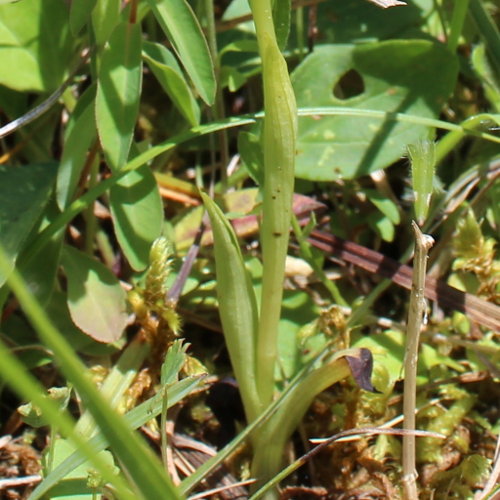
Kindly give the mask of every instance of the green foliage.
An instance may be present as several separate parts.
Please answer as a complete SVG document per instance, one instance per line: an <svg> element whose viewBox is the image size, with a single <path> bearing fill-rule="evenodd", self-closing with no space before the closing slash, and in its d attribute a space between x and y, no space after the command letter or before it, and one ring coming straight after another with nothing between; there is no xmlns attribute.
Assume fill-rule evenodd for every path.
<svg viewBox="0 0 500 500"><path fill-rule="evenodd" d="M450 302L450 290L429 280L427 286L437 298L423 332L418 365L417 427L446 434L446 440L418 437L423 496L473 497L488 473L486 454L498 425L487 418L496 402L493 377L481 381L477 372L498 374L498 335L475 320L498 311L500 272L496 251L500 221L498 159L500 37L491 5L481 0L458 2L417 0L386 10L364 0L298 6L287 0L195 4L186 0L72 0L0 0L0 105L4 122L22 118L0 128L0 245L0 313L0 380L32 407L23 407L29 426L49 425L50 443L43 452L43 477L29 498L180 498L247 442L232 470L248 470L264 488L257 494L272 498L279 480L295 487L298 476L277 475L297 427L303 438L332 435L346 428L395 425L401 410L401 377L407 296L373 276L378 272L398 283L411 278L408 268L390 268L387 257L409 261L411 191L405 150L412 160L416 217L437 243L428 260L433 274L470 293ZM134 430L146 425L152 438L158 433L163 461L176 440L166 435L167 410L182 401L183 411L173 410L177 432L191 432L208 439L217 430L216 414L208 422L190 421L191 392L207 409L210 398L203 376L191 376L193 366L214 382L234 373L246 414L231 442L178 486ZM328 446L315 460L311 481L332 492L359 495L355 480L364 477L363 494L399 489L400 442L396 434ZM60 405L29 371L43 365L43 375L68 387ZM346 239L331 256L316 250L318 228ZM367 348L373 353L373 384L380 393L364 392L350 375L370 381ZM291 266L288 256L309 264L304 274ZM173 281L180 298L167 300ZM1 401L7 419L11 395ZM288 242L291 224L298 244ZM217 422L231 436L231 424ZM241 418L227 410L228 421ZM184 332L191 346L177 338ZM68 396L72 415L65 410Z"/></svg>
<svg viewBox="0 0 500 500"><path fill-rule="evenodd" d="M64 250L62 262L68 282L68 304L71 316L76 325L93 338L102 342L112 342L121 337L127 321L125 293L114 275L102 264L98 261L71 247L67 246Z"/></svg>
<svg viewBox="0 0 500 500"><path fill-rule="evenodd" d="M248 272L245 267L238 242L230 225L218 207L206 195L202 195L212 223L212 229L214 233L215 251L215 259L218 272L217 277L218 285L219 311L228 349L236 376L242 385L241 390L246 413L249 420L253 420L258 416L261 405L256 386L255 374L257 368L256 351L258 314L257 309L257 303Z"/></svg>
<svg viewBox="0 0 500 500"><path fill-rule="evenodd" d="M461 498L468 498L472 497L475 485L482 483L488 476L490 472L488 461L484 456L475 454L468 456L457 466L449 470L438 473L433 481L433 487L436 487L436 495L447 495L454 494Z"/></svg>
<svg viewBox="0 0 500 500"><path fill-rule="evenodd" d="M40 408L30 403L19 406L18 411L22 417L23 421L27 424L33 427L38 427L47 425L48 422L43 419L43 413ZM57 406L62 410L66 409L69 402L71 390L66 387L53 387L48 390L47 397L56 403Z"/></svg>
<svg viewBox="0 0 500 500"><path fill-rule="evenodd" d="M0 80L1 84L18 91L32 91L37 92L52 91L62 83L63 78L67 75L74 48L74 44L69 32L68 16L69 12L69 6L60 4L57 0L49 0L45 3L38 0L24 0L20 2L0 5L0 56L4 69L1 73Z"/></svg>
<svg viewBox="0 0 500 500"><path fill-rule="evenodd" d="M109 39L111 34L115 28L119 21L120 15L120 0L96 0L93 10L91 7L92 3L90 2L86 5L87 12L91 12L91 25L97 46L102 47Z"/></svg>
<svg viewBox="0 0 500 500"><path fill-rule="evenodd" d="M123 22L117 25L110 38L109 43L103 51L100 67L96 99L96 113L97 127L102 147L109 165L114 170L120 170L124 165L128 158L134 129L138 114L142 80L142 66L141 51L142 34L140 25Z"/></svg>
<svg viewBox="0 0 500 500"><path fill-rule="evenodd" d="M147 266L150 247L155 239L160 235L163 222L163 210L157 183L149 167L144 166L130 172L119 180L110 190L110 207L116 236L126 258L134 270L141 271Z"/></svg>
<svg viewBox="0 0 500 500"><path fill-rule="evenodd" d="M43 164L18 167L0 166L0 232L2 236L1 241L10 263L9 269L0 273L0 286L4 283L18 256L25 244L31 232L39 220L48 201L57 170L55 164Z"/></svg>
<svg viewBox="0 0 500 500"><path fill-rule="evenodd" d="M392 113L402 112L430 118L438 116L442 104L450 94L456 82L458 68L456 59L447 49L439 44L422 40L396 40L379 43L355 45L324 45L319 47L296 68L291 76L299 108L329 106L376 110ZM386 167L402 156L406 145L428 136L428 127L399 123L390 123L387 119L367 118L360 120L354 117L346 110L345 116L316 118L310 117L299 119L297 166L296 176L304 179L329 181L337 179L355 178ZM355 86L349 80L343 81L350 74L360 82L353 97L343 96L341 84L349 88Z"/></svg>
<svg viewBox="0 0 500 500"><path fill-rule="evenodd" d="M416 144L412 144L408 145L408 154L411 162L412 174L412 181L415 200L414 207L417 221L422 226L427 216L430 205L433 188L435 161L435 144L430 141L421 141Z"/></svg>
<svg viewBox="0 0 500 500"><path fill-rule="evenodd" d="M196 18L188 3L184 0L171 0L160 2L156 0L147 0L158 22L169 39L202 99L208 104L213 104L215 93L215 80L213 66L206 41Z"/></svg>
<svg viewBox="0 0 500 500"><path fill-rule="evenodd" d="M200 118L200 110L198 105L188 84L184 79L178 63L174 56L162 45L155 43L146 42L143 48L145 61L151 69L158 81L181 113L183 114L192 127L199 124Z"/></svg>
<svg viewBox="0 0 500 500"><path fill-rule="evenodd" d="M96 87L93 85L82 94L75 107L70 117L66 131L64 141L63 151L60 163L57 173L57 180L56 195L59 208L63 210L69 205L73 198L83 169L87 158L87 153L90 146L96 137L96 132L94 112L95 102Z"/></svg>

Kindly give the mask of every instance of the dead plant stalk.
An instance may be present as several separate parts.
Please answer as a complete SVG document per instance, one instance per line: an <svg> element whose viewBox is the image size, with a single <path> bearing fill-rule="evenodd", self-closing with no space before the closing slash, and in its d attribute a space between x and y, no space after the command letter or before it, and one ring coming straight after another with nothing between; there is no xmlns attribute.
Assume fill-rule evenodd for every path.
<svg viewBox="0 0 500 500"><path fill-rule="evenodd" d="M404 397L403 401L404 423L404 429L411 431L415 430L416 386L418 351L420 333L425 323L425 310L426 304L424 292L428 252L434 242L431 236L423 234L416 223L412 221L412 227L415 234L415 249L412 286L410 299L407 329L406 347L404 367ZM418 490L416 480L418 476L416 469L416 446L414 434L408 433L403 436L403 476L402 480L405 500L416 500L418 496Z"/></svg>

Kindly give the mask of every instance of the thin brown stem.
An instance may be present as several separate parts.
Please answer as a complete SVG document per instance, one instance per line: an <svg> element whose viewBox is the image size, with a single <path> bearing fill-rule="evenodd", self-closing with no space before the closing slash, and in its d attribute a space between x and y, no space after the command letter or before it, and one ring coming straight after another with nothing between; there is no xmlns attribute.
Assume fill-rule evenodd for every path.
<svg viewBox="0 0 500 500"><path fill-rule="evenodd" d="M403 399L404 429L408 431L415 431L416 385L419 337L425 323L425 314L426 302L424 293L428 252L434 242L433 238L423 234L417 224L413 221L412 225L415 235L415 251L412 286L410 297L406 342L406 349L404 367L404 395ZM416 468L416 442L414 434L409 433L403 436L403 477L404 499L409 500L416 500L418 496L418 490L416 480L418 476Z"/></svg>

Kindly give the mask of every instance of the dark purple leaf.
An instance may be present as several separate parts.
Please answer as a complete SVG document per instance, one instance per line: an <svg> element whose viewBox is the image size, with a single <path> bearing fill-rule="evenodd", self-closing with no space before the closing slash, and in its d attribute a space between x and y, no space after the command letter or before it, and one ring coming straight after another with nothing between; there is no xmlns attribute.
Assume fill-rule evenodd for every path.
<svg viewBox="0 0 500 500"><path fill-rule="evenodd" d="M350 368L352 374L358 385L363 389L372 392L379 392L373 386L371 382L371 377L373 366L373 359L371 351L365 348L360 348L358 357L352 356L345 356Z"/></svg>

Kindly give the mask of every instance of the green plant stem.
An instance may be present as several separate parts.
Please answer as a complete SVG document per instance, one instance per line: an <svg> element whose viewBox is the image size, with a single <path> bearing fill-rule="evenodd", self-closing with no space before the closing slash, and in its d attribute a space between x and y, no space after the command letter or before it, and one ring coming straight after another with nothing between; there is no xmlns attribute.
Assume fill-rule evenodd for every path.
<svg viewBox="0 0 500 500"><path fill-rule="evenodd" d="M263 260L262 296L257 341L256 371L257 375L257 388L261 403L265 408L272 400L274 389L274 375L277 356L278 327L281 311L285 263L288 247L294 183L294 164L297 123L295 98L291 84L286 63L278 47L273 22L271 0L252 0L251 5L262 63L265 115L263 129L264 176L263 215L261 230L261 240Z"/></svg>
<svg viewBox="0 0 500 500"><path fill-rule="evenodd" d="M403 404L404 422L403 429L411 431L415 430L416 386L418 351L420 333L423 327L426 303L424 295L427 260L428 251L433 243L433 239L429 236L422 233L416 223L412 221L412 226L415 236L415 250L412 287L410 298L406 340L406 345L404 365L404 391ZM404 499L409 500L414 500L418 498L416 462L416 450L415 435L409 433L403 436L403 477Z"/></svg>
<svg viewBox="0 0 500 500"><path fill-rule="evenodd" d="M447 44L450 51L455 52L458 46L459 39L462 32L468 8L469 0L462 0L458 1L455 1L453 5L453 11L450 29L448 36Z"/></svg>
<svg viewBox="0 0 500 500"><path fill-rule="evenodd" d="M254 452L254 460L252 466L252 476L256 478L259 487L278 473L283 463L285 444L304 416L315 397L327 388L350 375L351 372L347 361L340 356L344 353L350 354L348 351L342 351L331 360L312 370L294 385L287 398L282 403L276 414L262 427L253 440ZM266 500L276 498L276 491L268 491L265 495Z"/></svg>
<svg viewBox="0 0 500 500"><path fill-rule="evenodd" d="M191 475L182 481L179 489L186 495L201 481L215 471L218 466L240 447L243 442L261 431L262 427L271 423L275 417L276 413L281 412L286 422L288 415L284 408L294 408L295 404L291 400L298 401L300 405L304 404L304 398L311 397L304 380L310 381L315 368L318 364L323 362L329 353L329 348L326 348L297 373L284 390L263 412L228 444L213 457L206 462ZM323 383L325 375L329 377L328 385L331 385L342 378L344 361L340 358L345 355L354 354L356 350L348 350L333 356L326 365L331 368L335 363L337 370L322 370L318 377L318 388Z"/></svg>
<svg viewBox="0 0 500 500"><path fill-rule="evenodd" d="M168 399L168 393L166 390L165 392L162 403L160 418L160 429L161 443L160 447L162 460L165 471L169 470L168 469L168 450L167 427L167 421Z"/></svg>
<svg viewBox="0 0 500 500"><path fill-rule="evenodd" d="M52 471L54 462L55 446L57 435L56 429L54 425L50 425L50 440L48 453L47 458L47 464L45 472L45 474L49 473Z"/></svg>
<svg viewBox="0 0 500 500"><path fill-rule="evenodd" d="M491 122L491 116L487 113L483 113L468 118L461 123L461 129L451 131L440 139L440 140L436 145L436 152L435 156L436 164L439 164L460 142L467 134L467 131L473 131L480 128L485 121L489 123Z"/></svg>

